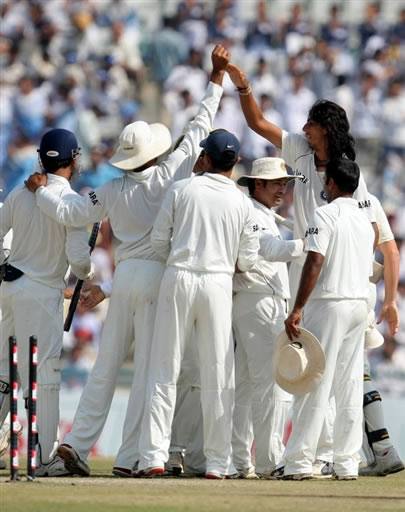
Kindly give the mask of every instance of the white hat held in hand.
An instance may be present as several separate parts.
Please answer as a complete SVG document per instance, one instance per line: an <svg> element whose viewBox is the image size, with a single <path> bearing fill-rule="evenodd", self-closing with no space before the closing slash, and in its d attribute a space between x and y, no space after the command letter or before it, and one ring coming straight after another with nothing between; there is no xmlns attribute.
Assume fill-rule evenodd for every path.
<svg viewBox="0 0 405 512"><path fill-rule="evenodd" d="M373 273L370 277L369 279L371 283L377 284L380 280L384 278L384 266L374 260L373 263Z"/></svg>
<svg viewBox="0 0 405 512"><path fill-rule="evenodd" d="M171 146L172 141L170 132L166 126L160 123L149 124L143 121L137 121L126 126L122 131L119 138L119 145L115 153L109 161L112 165L125 171L129 171L140 167L153 159L158 157L166 152Z"/></svg>
<svg viewBox="0 0 405 512"><path fill-rule="evenodd" d="M384 337L379 331L374 324L375 314L374 310L371 310L368 314L366 325L364 341L364 348L369 350L377 348L381 346L385 342Z"/></svg>
<svg viewBox="0 0 405 512"><path fill-rule="evenodd" d="M244 175L239 178L237 182L239 186L248 186L248 179L254 179L272 180L286 178L289 180L304 177L302 176L293 174L292 169L288 167L282 158L270 157L264 157L253 161L252 166L252 170L250 175ZM287 172L287 166L290 173Z"/></svg>
<svg viewBox="0 0 405 512"><path fill-rule="evenodd" d="M310 392L321 382L325 369L326 361L324 351L318 340L314 335L304 328L300 327L300 336L291 342L284 330L277 336L275 351L273 358L273 369L275 380L280 387L291 394L300 395Z"/></svg>

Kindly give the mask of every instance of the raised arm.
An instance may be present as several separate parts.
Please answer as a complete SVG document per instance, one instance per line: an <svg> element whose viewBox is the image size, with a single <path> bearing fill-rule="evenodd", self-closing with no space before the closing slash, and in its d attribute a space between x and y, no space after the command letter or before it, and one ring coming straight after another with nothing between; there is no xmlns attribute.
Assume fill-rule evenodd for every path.
<svg viewBox="0 0 405 512"><path fill-rule="evenodd" d="M241 107L249 127L263 137L269 141L278 148L282 148L282 129L265 119L261 111L254 98L251 87L242 69L231 63L229 63L226 69L232 81L238 89Z"/></svg>
<svg viewBox="0 0 405 512"><path fill-rule="evenodd" d="M210 81L222 87L223 80L227 66L229 63L230 57L230 53L221 45L216 45L211 55L212 69L210 77Z"/></svg>
<svg viewBox="0 0 405 512"><path fill-rule="evenodd" d="M213 126L213 122L222 96L223 90L221 86L225 72L226 67L229 62L230 56L229 52L221 45L217 45L214 49L211 56L212 64L212 70L209 83L205 94L201 102L197 113L193 120L188 123L182 140L178 147L171 153L168 159L159 166L159 171L166 179L170 179L176 181L190 177L201 150L199 145L201 141L207 137Z"/></svg>
<svg viewBox="0 0 405 512"><path fill-rule="evenodd" d="M168 258L171 248L171 240L173 231L174 215L175 189L176 185L170 188L166 194L154 224L151 234L151 243L153 250L165 260Z"/></svg>
<svg viewBox="0 0 405 512"><path fill-rule="evenodd" d="M46 186L46 176L35 173L28 178L25 182L26 187L32 192L36 194L37 204L42 211L57 222L68 226L77 227L81 227L98 221L102 221L108 214L108 195L117 196L117 191L114 192L110 183L108 183L85 195L81 196L72 191L62 198L50 191Z"/></svg>

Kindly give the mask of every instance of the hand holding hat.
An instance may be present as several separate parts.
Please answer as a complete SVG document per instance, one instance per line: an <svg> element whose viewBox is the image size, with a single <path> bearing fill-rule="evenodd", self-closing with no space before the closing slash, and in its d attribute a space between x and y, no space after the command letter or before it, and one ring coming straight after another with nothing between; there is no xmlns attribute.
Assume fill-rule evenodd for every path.
<svg viewBox="0 0 405 512"><path fill-rule="evenodd" d="M302 313L301 309L294 308L290 314L285 321L285 328L286 334L290 341L292 341L296 338L300 336L300 330L298 327L302 319Z"/></svg>
<svg viewBox="0 0 405 512"><path fill-rule="evenodd" d="M275 380L280 387L291 394L299 395L307 393L313 390L321 381L324 374L326 363L325 355L322 346L314 335L305 329L301 327L299 336L292 341L288 337L286 331L282 331L277 337L275 351L273 358L273 372Z"/></svg>

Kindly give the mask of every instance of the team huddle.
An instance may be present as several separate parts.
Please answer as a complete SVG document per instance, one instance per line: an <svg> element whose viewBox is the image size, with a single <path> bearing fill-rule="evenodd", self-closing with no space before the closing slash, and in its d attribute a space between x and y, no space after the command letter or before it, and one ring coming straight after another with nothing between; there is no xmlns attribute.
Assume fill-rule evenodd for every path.
<svg viewBox="0 0 405 512"><path fill-rule="evenodd" d="M355 160L354 143L344 109L323 99L313 104L303 129L305 136L289 133L267 121L256 104L250 85L241 69L230 63L230 55L220 44L213 49L211 78L196 116L186 127L182 139L166 159L158 159L173 146L169 130L162 124L137 121L124 127L110 163L124 174L82 197L71 190L69 182L79 168L79 150L75 134L58 128L43 135L38 152L43 174L36 173L8 195L0 213L0 259L4 275L0 290L2 325L0 343L0 427L5 422L9 408L8 363L8 337L15 336L21 353L25 353L30 334L38 337L38 476L89 475L88 455L101 433L110 409L119 371L134 340L134 374L123 427L122 440L112 471L117 477L155 477L169 473L219 479L232 478L300 480L314 478L358 479L360 449L367 459L359 474L381 476L405 469L384 427L380 396L371 383L363 349L379 345L383 339L374 326L375 286L373 282L373 254L377 245L384 256L385 296L378 323L385 319L392 335L398 330L398 312L395 299L399 264L394 238L378 199L370 195ZM91 286L84 303L92 306L107 296L110 300L98 355L80 399L71 432L58 444L60 368L63 332L63 292L68 264L79 279L90 280L94 273L87 243L87 226L108 217L117 242L113 282ZM230 177L239 159L240 142L230 131L212 128L222 93L222 81L226 71L235 85L248 126L279 148L279 158L264 157L254 161L250 173L239 178L237 185ZM273 209L280 206L289 181L294 181L293 240L282 240L278 224L280 219ZM27 359L21 358L20 385L27 398ZM6 260L2 240L12 228L13 237L9 256ZM284 446L285 423L292 414L292 432Z"/></svg>

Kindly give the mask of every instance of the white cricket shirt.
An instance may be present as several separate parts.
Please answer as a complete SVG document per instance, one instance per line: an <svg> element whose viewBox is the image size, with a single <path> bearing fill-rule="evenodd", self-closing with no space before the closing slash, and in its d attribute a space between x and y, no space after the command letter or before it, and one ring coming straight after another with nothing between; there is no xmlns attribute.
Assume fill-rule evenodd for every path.
<svg viewBox="0 0 405 512"><path fill-rule="evenodd" d="M8 256L10 251L12 238L12 229L10 229L8 233L4 235L4 237L2 241L2 247L3 255L0 260L0 263ZM0 202L0 217L1 215L1 207L2 209L4 203Z"/></svg>
<svg viewBox="0 0 405 512"><path fill-rule="evenodd" d="M294 180L294 222L293 239L304 238L308 223L316 208L327 204L327 199L323 189L323 182L324 172L317 172L314 160L314 151L309 146L304 136L283 131L282 142L281 156L289 166L293 169L295 173L304 176L302 178ZM367 213L370 222L376 222L375 214L372 208L370 199L365 182L361 174L359 184L353 196L358 202L358 206Z"/></svg>
<svg viewBox="0 0 405 512"><path fill-rule="evenodd" d="M209 272L221 272L233 275L236 262L241 271L251 270L256 262L259 247L258 234L254 227L253 207L249 198L238 189L232 180L220 174L206 173L177 183L168 191L156 220L151 237L152 245L163 259L168 256L167 265L194 271Z"/></svg>
<svg viewBox="0 0 405 512"><path fill-rule="evenodd" d="M154 222L166 191L173 182L190 176L195 163L201 151L199 144L209 133L222 95L222 86L209 82L206 94L201 103L198 114L188 126L183 140L177 149L162 163L140 172L126 172L122 178L117 178L90 192L85 196L80 196L72 201L62 201L42 186L36 191L37 203L42 211L60 223L76 226L83 226L109 217L112 230L119 243L115 253L116 264L130 258L147 260L164 261L153 249L150 242L150 236Z"/></svg>
<svg viewBox="0 0 405 512"><path fill-rule="evenodd" d="M85 280L91 276L91 262L89 252L87 229L69 228L59 224L49 217L38 208L35 197L23 184L10 191L0 211L0 259L4 261L3 244L3 239L11 227L13 231L13 238L8 262L23 272L31 279L47 286L54 288L62 289L66 287L64 278L70 262L74 274L79 278ZM68 180L60 176L48 174L48 185L44 190L57 199L62 198L70 201L79 196L71 188Z"/></svg>
<svg viewBox="0 0 405 512"><path fill-rule="evenodd" d="M267 293L270 295L275 295L283 299L289 299L290 295L287 266L285 262L290 261L303 255L303 243L301 239L297 240L282 240L279 229L276 223L272 210L268 208L261 203L250 197L254 207L254 228L259 234L260 248L258 260L253 269L247 272L234 274L233 287L234 292Z"/></svg>
<svg viewBox="0 0 405 512"><path fill-rule="evenodd" d="M374 231L367 217L359 210L357 199L339 197L329 204L316 209L309 223L306 236L307 240L306 251L311 251L319 253L325 257L321 271L314 289L310 297L312 299L360 299L367 300L369 293L369 277L372 273Z"/></svg>

